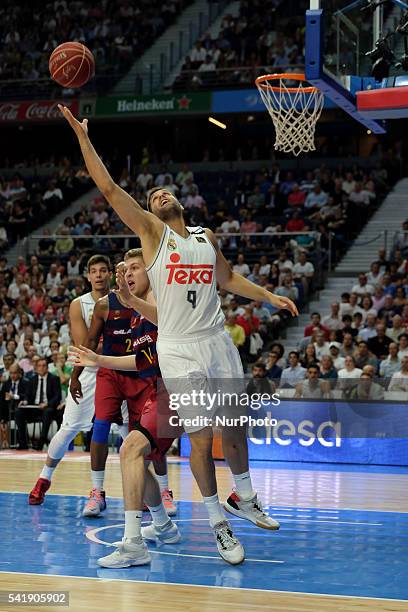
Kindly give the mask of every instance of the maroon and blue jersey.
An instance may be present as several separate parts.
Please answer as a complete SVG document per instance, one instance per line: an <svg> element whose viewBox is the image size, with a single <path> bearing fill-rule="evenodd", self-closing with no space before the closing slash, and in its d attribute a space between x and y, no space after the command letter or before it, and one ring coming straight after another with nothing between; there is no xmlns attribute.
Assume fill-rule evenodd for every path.
<svg viewBox="0 0 408 612"><path fill-rule="evenodd" d="M143 378L150 377L156 377L160 376L156 346L157 338L157 326L152 323L139 313L134 311L131 321L131 327L133 343L133 352L135 356L136 367L139 375Z"/></svg>
<svg viewBox="0 0 408 612"><path fill-rule="evenodd" d="M132 318L135 314L133 309L127 308L120 303L114 292L110 292L108 295L109 310L107 319L106 319L103 331L102 354L110 356L121 356L133 354L133 346L134 336L131 324ZM137 372L129 371L121 371L122 374L137 377Z"/></svg>

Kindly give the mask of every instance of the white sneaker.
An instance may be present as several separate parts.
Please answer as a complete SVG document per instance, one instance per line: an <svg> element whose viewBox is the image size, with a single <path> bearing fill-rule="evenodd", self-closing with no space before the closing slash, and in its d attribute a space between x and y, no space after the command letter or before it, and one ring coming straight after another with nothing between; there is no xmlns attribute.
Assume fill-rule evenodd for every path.
<svg viewBox="0 0 408 612"><path fill-rule="evenodd" d="M244 560L244 550L242 545L234 535L228 521L223 521L216 524L213 528L219 554L227 562L233 565L236 565L240 563Z"/></svg>
<svg viewBox="0 0 408 612"><path fill-rule="evenodd" d="M160 527L156 526L152 523L147 526L141 528L141 534L143 538L149 541L160 542L163 544L174 544L179 542L181 538L181 535L176 524L169 520L167 523Z"/></svg>
<svg viewBox="0 0 408 612"><path fill-rule="evenodd" d="M257 494L251 499L247 501L241 500L235 491L234 491L224 504L224 508L230 513L241 518L248 520L255 524L261 528L271 530L276 530L280 528L280 523L264 512L261 501L258 499Z"/></svg>
<svg viewBox="0 0 408 612"><path fill-rule="evenodd" d="M99 558L97 562L101 567L112 568L126 568L131 566L144 565L150 563L151 559L149 552L141 537L128 539L123 538L122 542L118 544L118 548L112 553L104 557Z"/></svg>

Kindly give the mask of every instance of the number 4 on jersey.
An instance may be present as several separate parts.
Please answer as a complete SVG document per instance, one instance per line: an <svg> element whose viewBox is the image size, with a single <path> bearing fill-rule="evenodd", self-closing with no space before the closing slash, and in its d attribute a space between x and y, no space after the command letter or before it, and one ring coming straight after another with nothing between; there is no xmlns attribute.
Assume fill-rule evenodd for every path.
<svg viewBox="0 0 408 612"><path fill-rule="evenodd" d="M197 291L195 290L189 290L187 293L187 300L190 304L191 303L193 309L196 308L197 295Z"/></svg>

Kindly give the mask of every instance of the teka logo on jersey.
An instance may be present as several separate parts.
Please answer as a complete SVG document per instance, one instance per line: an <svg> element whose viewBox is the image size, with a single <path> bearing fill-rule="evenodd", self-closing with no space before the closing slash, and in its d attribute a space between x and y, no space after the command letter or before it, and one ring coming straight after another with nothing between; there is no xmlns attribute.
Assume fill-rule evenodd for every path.
<svg viewBox="0 0 408 612"><path fill-rule="evenodd" d="M169 270L169 274L167 280L167 284L177 283L183 285L189 285L194 283L199 284L211 284L213 280L214 268L213 264L184 264L180 263L180 255L177 253L171 253L170 258L171 264L167 264L165 268Z"/></svg>

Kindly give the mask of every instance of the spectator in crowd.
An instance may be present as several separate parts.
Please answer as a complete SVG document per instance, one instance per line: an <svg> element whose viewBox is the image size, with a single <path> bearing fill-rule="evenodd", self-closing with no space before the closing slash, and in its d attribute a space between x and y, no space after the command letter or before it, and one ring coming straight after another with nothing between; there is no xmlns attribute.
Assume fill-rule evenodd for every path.
<svg viewBox="0 0 408 612"><path fill-rule="evenodd" d="M25 399L27 392L27 382L23 377L23 372L17 363L12 363L9 368L9 377L2 385L0 391L0 448L8 448L9 430L10 413L12 402L16 403Z"/></svg>
<svg viewBox="0 0 408 612"><path fill-rule="evenodd" d="M300 398L315 399L322 399L329 394L330 388L327 382L319 379L320 371L318 364L310 364L308 367L305 379L296 384L295 398L300 399Z"/></svg>
<svg viewBox="0 0 408 612"><path fill-rule="evenodd" d="M323 355L329 355L329 348L330 344L326 341L326 337L324 332L321 330L316 333L316 340L314 344L315 352L317 361L320 361Z"/></svg>
<svg viewBox="0 0 408 612"><path fill-rule="evenodd" d="M252 378L247 386L247 392L249 396L253 396L255 394L267 394L272 395L276 391L276 387L272 380L267 377L267 373L266 369L265 364L261 363L257 363L252 366Z"/></svg>
<svg viewBox="0 0 408 612"><path fill-rule="evenodd" d="M299 251L298 261L293 267L293 278L298 281L302 282L305 294L308 294L314 277L315 272L313 264L309 261L307 261L307 255L305 251Z"/></svg>
<svg viewBox="0 0 408 612"><path fill-rule="evenodd" d="M235 346L239 349L244 346L245 340L245 333L242 325L237 324L237 315L231 313L226 315L225 329L229 334Z"/></svg>
<svg viewBox="0 0 408 612"><path fill-rule="evenodd" d="M250 274L250 270L248 265L245 261L243 253L239 253L237 258L237 262L233 267L233 271L246 277Z"/></svg>
<svg viewBox="0 0 408 612"><path fill-rule="evenodd" d="M358 337L362 340L367 341L377 335L376 324L377 319L376 315L372 314L368 314L366 320L364 328L358 331Z"/></svg>
<svg viewBox="0 0 408 612"><path fill-rule="evenodd" d="M367 275L364 273L359 273L359 280L357 284L353 285L351 292L355 293L359 296L364 296L368 294L373 294L375 290L373 285L368 284Z"/></svg>
<svg viewBox="0 0 408 612"><path fill-rule="evenodd" d="M401 367L399 371L395 372L392 376L389 386L388 391L400 391L406 393L408 392L408 355L401 358Z"/></svg>
<svg viewBox="0 0 408 612"><path fill-rule="evenodd" d="M380 262L376 261L372 263L370 267L370 271L367 275L367 283L370 285L374 286L375 288L379 285L381 285L384 273L383 272L380 265Z"/></svg>
<svg viewBox="0 0 408 612"><path fill-rule="evenodd" d="M379 323L376 327L377 335L373 337L368 340L368 350L372 353L379 359L384 359L388 356L389 346L392 341L386 334L386 328L383 323Z"/></svg>
<svg viewBox="0 0 408 612"><path fill-rule="evenodd" d="M305 378L306 369L301 366L299 362L300 357L298 352L294 351L289 353L289 366L283 370L280 383L280 388L295 388L297 383L301 381Z"/></svg>
<svg viewBox="0 0 408 612"><path fill-rule="evenodd" d="M266 364L266 374L269 379L275 382L278 387L282 372L282 368L278 365L279 357L279 353L274 351L269 351L268 358Z"/></svg>
<svg viewBox="0 0 408 612"><path fill-rule="evenodd" d="M402 333L399 337L399 346L398 357L401 361L403 357L408 356L408 333Z"/></svg>
<svg viewBox="0 0 408 612"><path fill-rule="evenodd" d="M336 381L338 377L337 370L334 364L333 358L332 358L331 354L327 355L326 354L322 356L320 363L320 378L324 380L328 380L332 382L332 383Z"/></svg>
<svg viewBox="0 0 408 612"><path fill-rule="evenodd" d="M398 357L398 343L392 342L389 346L389 353L387 357L380 362L379 371L380 377L384 377L388 382L394 374L400 370L401 363Z"/></svg>
<svg viewBox="0 0 408 612"><path fill-rule="evenodd" d="M369 352L367 342L362 340L357 343L357 349L354 356L356 367L362 370L365 365L371 365L377 369L377 358L373 354Z"/></svg>
<svg viewBox="0 0 408 612"><path fill-rule="evenodd" d="M335 342L330 342L329 347L329 353L333 361L333 364L337 371L344 368L345 364L345 358L340 355L340 351L341 345L340 343L333 341Z"/></svg>
<svg viewBox="0 0 408 612"><path fill-rule="evenodd" d="M355 361L353 356L349 355L345 357L344 367L338 371L338 377L339 385L341 389L349 391L353 385L360 377L362 373L361 369L356 367Z"/></svg>
<svg viewBox="0 0 408 612"><path fill-rule="evenodd" d="M58 377L60 381L62 393L62 398L65 399L69 391L69 383L73 367L67 360L65 355L61 352L54 351L51 356L52 360L49 366L49 373L53 375Z"/></svg>
<svg viewBox="0 0 408 612"><path fill-rule="evenodd" d="M296 302L299 296L299 292L293 281L291 273L284 275L283 282L282 286L279 286L275 291L276 294L282 296L287 297Z"/></svg>
<svg viewBox="0 0 408 612"><path fill-rule="evenodd" d="M377 383L373 381L373 376L366 372L362 372L359 380L358 384L353 387L347 395L347 399L351 400L366 401L378 401L384 399L384 390L382 386Z"/></svg>
<svg viewBox="0 0 408 612"><path fill-rule="evenodd" d="M387 329L386 335L394 342L398 342L400 336L405 332L405 328L402 325L402 317L399 315L395 315L392 319L392 327Z"/></svg>
<svg viewBox="0 0 408 612"><path fill-rule="evenodd" d="M342 322L339 315L340 309L340 305L337 301L331 304L331 310L330 314L325 316L322 320L322 327L327 328L329 331L334 330L341 330L343 326Z"/></svg>
<svg viewBox="0 0 408 612"><path fill-rule="evenodd" d="M314 189L310 192L306 198L304 207L309 210L318 211L327 204L328 198L327 193L323 192L320 185L316 185Z"/></svg>
<svg viewBox="0 0 408 612"><path fill-rule="evenodd" d="M301 360L301 364L306 370L310 364L314 364L317 363L317 359L316 355L315 346L313 342L312 342L308 344L307 344L305 349L303 358Z"/></svg>
<svg viewBox="0 0 408 612"><path fill-rule="evenodd" d="M61 400L61 387L59 379L48 372L48 364L46 358L41 358L38 362L35 376L31 379L27 391L26 399L24 401L27 406L38 406L38 408L26 408L23 406L18 407L16 411L15 418L18 430L19 444L19 450L27 449L28 445L26 429L26 423L31 422L40 416L42 421L42 426L40 439L37 445L35 446L36 450L41 450L47 441L49 428L54 419L60 425L62 421L63 412L58 410Z"/></svg>
<svg viewBox="0 0 408 612"><path fill-rule="evenodd" d="M360 306L361 310L362 322L365 323L367 318L369 315L373 315L377 318L377 311L373 306L373 301L371 297L372 296L367 295L362 298Z"/></svg>

